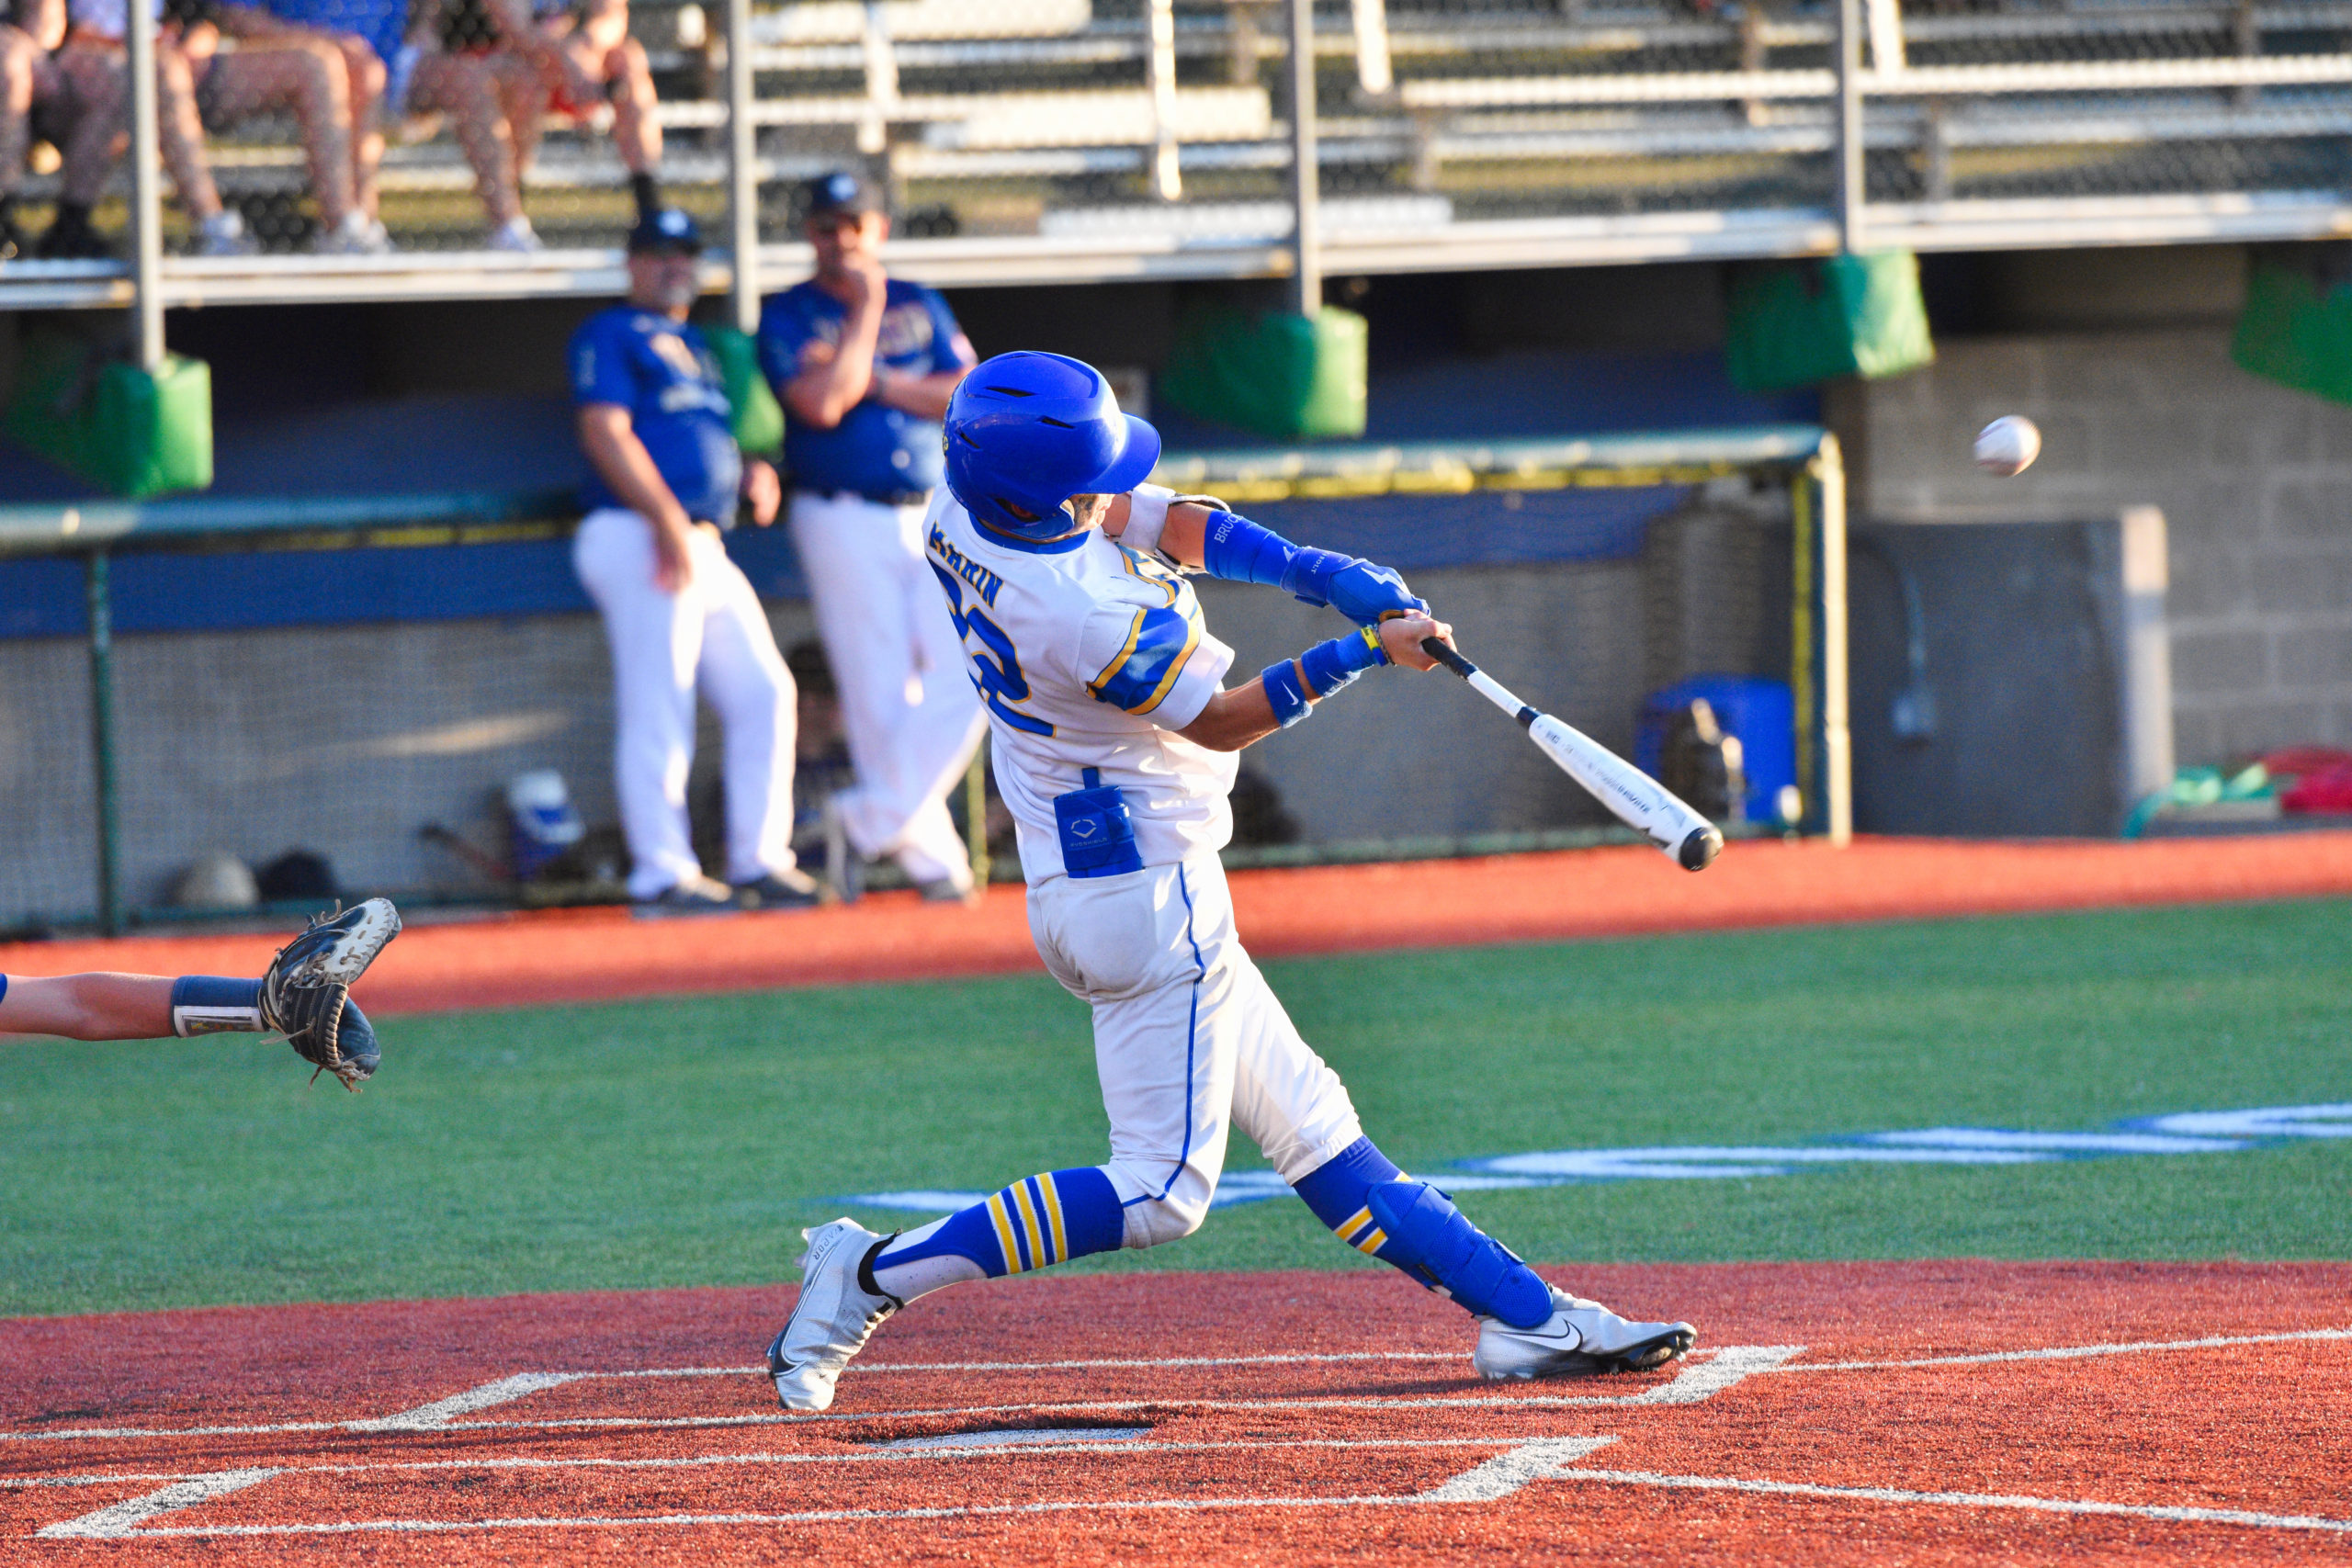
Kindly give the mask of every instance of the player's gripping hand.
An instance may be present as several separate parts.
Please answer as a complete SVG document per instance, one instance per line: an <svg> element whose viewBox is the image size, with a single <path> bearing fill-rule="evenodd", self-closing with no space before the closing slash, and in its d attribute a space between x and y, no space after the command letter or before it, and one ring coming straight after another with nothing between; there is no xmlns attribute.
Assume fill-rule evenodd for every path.
<svg viewBox="0 0 2352 1568"><path fill-rule="evenodd" d="M1401 575L1395 569L1355 558L1333 572L1323 589L1329 604L1359 626L1373 626L1392 615L1427 613L1428 602L1411 593Z"/></svg>
<svg viewBox="0 0 2352 1568"><path fill-rule="evenodd" d="M1421 648L1424 640L1433 637L1451 646L1453 641L1451 625L1434 620L1422 609L1394 615L1378 626L1381 647L1392 664L1418 671L1428 671L1436 667L1437 661Z"/></svg>

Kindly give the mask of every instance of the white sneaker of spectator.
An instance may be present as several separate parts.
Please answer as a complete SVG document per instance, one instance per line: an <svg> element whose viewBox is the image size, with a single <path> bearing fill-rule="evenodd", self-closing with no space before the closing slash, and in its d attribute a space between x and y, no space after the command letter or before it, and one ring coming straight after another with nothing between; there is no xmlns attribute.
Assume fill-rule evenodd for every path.
<svg viewBox="0 0 2352 1568"><path fill-rule="evenodd" d="M525 254L540 252L544 247L526 216L516 216L494 231L489 239L489 248L494 251Z"/></svg>
<svg viewBox="0 0 2352 1568"><path fill-rule="evenodd" d="M380 254L389 253L392 248L388 233L381 222L356 211L349 212L334 230L321 234L313 245L316 254L343 255Z"/></svg>
<svg viewBox="0 0 2352 1568"><path fill-rule="evenodd" d="M209 257L243 256L254 254L256 247L247 234L241 214L233 210L224 210L200 220L198 254Z"/></svg>

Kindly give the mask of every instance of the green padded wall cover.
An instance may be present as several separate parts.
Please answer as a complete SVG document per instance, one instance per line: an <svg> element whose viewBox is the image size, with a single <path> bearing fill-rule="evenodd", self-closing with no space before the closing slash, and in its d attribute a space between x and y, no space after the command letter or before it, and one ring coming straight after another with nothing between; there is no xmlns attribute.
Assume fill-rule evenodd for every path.
<svg viewBox="0 0 2352 1568"><path fill-rule="evenodd" d="M732 432L741 450L748 456L773 457L780 451L785 433L784 413L759 365L755 340L752 335L731 327L715 327L703 330L720 368L724 389L730 404Z"/></svg>
<svg viewBox="0 0 2352 1568"><path fill-rule="evenodd" d="M2324 245L2258 256L2249 271L2246 299L2233 344L2233 358L2246 371L2335 401L2352 404L2352 249Z"/></svg>
<svg viewBox="0 0 2352 1568"><path fill-rule="evenodd" d="M210 486L214 475L209 369L204 362L168 354L153 374L119 359L101 346L69 333L36 332L28 335L19 358L17 393L6 412L6 433L18 443L115 494L133 500Z"/></svg>
<svg viewBox="0 0 2352 1568"><path fill-rule="evenodd" d="M1735 278L1727 310L1726 355L1731 379L1744 390L1769 391L1812 386L1849 375L1875 379L1897 375L1933 362L1934 353L1914 254L1905 250L1761 265L1741 269Z"/></svg>
<svg viewBox="0 0 2352 1568"><path fill-rule="evenodd" d="M1176 344L1159 384L1162 398L1185 412L1278 440L1355 437L1365 429L1368 326L1363 315L1327 306L1311 318L1283 311L1259 313L1221 306L1190 311L1179 324Z"/></svg>

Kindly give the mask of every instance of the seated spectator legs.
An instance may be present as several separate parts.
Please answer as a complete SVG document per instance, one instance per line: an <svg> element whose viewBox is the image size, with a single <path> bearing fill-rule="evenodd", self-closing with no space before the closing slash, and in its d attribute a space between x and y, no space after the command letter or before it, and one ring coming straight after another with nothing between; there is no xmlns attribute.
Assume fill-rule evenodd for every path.
<svg viewBox="0 0 2352 1568"><path fill-rule="evenodd" d="M381 117L388 72L378 47L397 48L399 18L407 11L397 0L266 0L266 6L227 3L215 7L220 31L240 39L240 52L294 46L322 56L316 81L294 82L298 93L267 101L289 104L303 119L305 145L312 159L312 183L330 224L322 247L334 251L379 253L390 247L378 217L378 177L385 146ZM334 115L334 129L348 150L341 162L345 172L333 180L339 188L347 182L350 196L339 219L328 213L327 181L317 163L328 151L311 129L315 118L306 102L331 96L339 63L342 109ZM206 86L214 104L223 96L217 79ZM347 20L360 30L340 30L333 24Z"/></svg>
<svg viewBox="0 0 2352 1568"><path fill-rule="evenodd" d="M36 77L44 62L44 51L29 35L12 26L0 23L0 261L23 254L28 245L16 222L15 206L25 173L31 140L31 116Z"/></svg>
<svg viewBox="0 0 2352 1568"><path fill-rule="evenodd" d="M224 210L206 159L189 61L173 38L159 33L156 47L160 152L184 209L197 223L203 254L242 254L249 250L240 216ZM85 191L93 203L127 141L129 107L127 51L119 39L109 39L78 27L52 58L73 90L77 116L100 116L108 134L99 137L95 127L78 125L63 172L68 191ZM78 151L85 161L78 172L74 164ZM81 208L85 226L88 208Z"/></svg>
<svg viewBox="0 0 2352 1568"><path fill-rule="evenodd" d="M640 220L661 207L657 178L663 146L649 60L641 44L628 35L628 0L591 0L576 27L566 17L548 25L569 29L563 36L563 50L583 74L603 84L613 111L612 133L616 149L630 175Z"/></svg>
<svg viewBox="0 0 2352 1568"><path fill-rule="evenodd" d="M371 232L380 238L383 232L379 218L379 173L386 144L382 124L383 102L387 83L387 66L366 39L343 34L331 39L343 55L349 95L351 135L351 166L355 206L368 222Z"/></svg>
<svg viewBox="0 0 2352 1568"><path fill-rule="evenodd" d="M524 251L538 249L538 243L523 210L513 132L500 100L494 58L487 54L427 51L418 62L407 100L412 110L447 113L475 179L476 189L492 224L491 248Z"/></svg>
<svg viewBox="0 0 2352 1568"><path fill-rule="evenodd" d="M235 51L214 54L203 67L203 85L209 107L219 124L229 125L265 109L285 107L296 116L307 158L310 181L322 220L318 249L343 252L370 250L368 220L356 209L351 144L352 107L344 53L326 39L283 33L263 39L243 40Z"/></svg>

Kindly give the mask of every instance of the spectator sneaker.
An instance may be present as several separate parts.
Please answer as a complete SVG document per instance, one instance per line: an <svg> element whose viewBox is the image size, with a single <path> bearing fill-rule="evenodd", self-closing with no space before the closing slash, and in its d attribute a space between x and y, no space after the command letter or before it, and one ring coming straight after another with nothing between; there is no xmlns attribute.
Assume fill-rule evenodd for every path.
<svg viewBox="0 0 2352 1568"><path fill-rule="evenodd" d="M802 1233L809 1247L800 1260L804 1278L793 1313L767 1349L767 1369L784 1409L805 1413L823 1412L832 1404L838 1377L879 1325L904 1303L875 1285L869 1263L889 1239L845 1217Z"/></svg>
<svg viewBox="0 0 2352 1568"><path fill-rule="evenodd" d="M740 900L750 908L764 909L789 909L813 907L821 900L821 887L813 878L797 869L768 873L756 880L734 884L734 890Z"/></svg>
<svg viewBox="0 0 2352 1568"><path fill-rule="evenodd" d="M1598 1304L1551 1286L1553 1314L1546 1322L1528 1329L1516 1329L1492 1317L1479 1317L1480 1335L1471 1359L1479 1375L1490 1380L1542 1378L1653 1370L1682 1355L1696 1342L1696 1331L1687 1323L1631 1322Z"/></svg>
<svg viewBox="0 0 2352 1568"><path fill-rule="evenodd" d="M711 878L698 876L675 885L649 898L636 900L634 912L641 918L657 918L674 915L721 914L736 912L743 907L734 889Z"/></svg>
<svg viewBox="0 0 2352 1568"><path fill-rule="evenodd" d="M254 254L257 248L248 235L241 214L232 210L224 210L200 220L198 254L207 257L229 257Z"/></svg>
<svg viewBox="0 0 2352 1568"><path fill-rule="evenodd" d="M392 248L383 224L354 210L334 230L321 234L314 244L314 254L335 255L360 255L387 254Z"/></svg>
<svg viewBox="0 0 2352 1568"><path fill-rule="evenodd" d="M526 216L518 216L503 224L492 232L488 242L488 248L493 251L516 254L534 254L543 250L544 246Z"/></svg>

